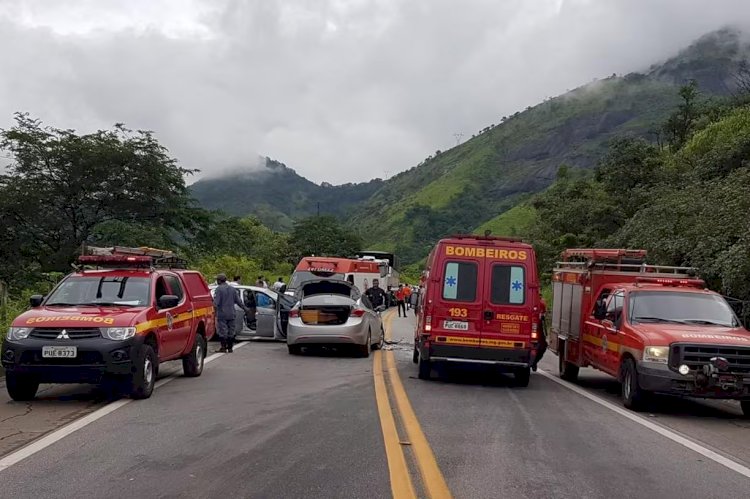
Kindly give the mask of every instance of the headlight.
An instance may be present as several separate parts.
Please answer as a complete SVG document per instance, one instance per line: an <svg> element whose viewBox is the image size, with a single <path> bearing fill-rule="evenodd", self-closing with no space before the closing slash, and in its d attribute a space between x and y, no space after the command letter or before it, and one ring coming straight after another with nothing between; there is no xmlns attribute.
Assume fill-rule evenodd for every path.
<svg viewBox="0 0 750 499"><path fill-rule="evenodd" d="M668 360L669 352L669 347L663 346L649 346L644 351L643 360L647 362L653 362L666 364Z"/></svg>
<svg viewBox="0 0 750 499"><path fill-rule="evenodd" d="M104 337L111 340L125 340L131 338L135 335L136 331L136 327L112 327L108 328L100 328L103 336Z"/></svg>
<svg viewBox="0 0 750 499"><path fill-rule="evenodd" d="M27 338L31 332L33 328L23 327L11 327L8 329L7 338L9 340L21 340Z"/></svg>

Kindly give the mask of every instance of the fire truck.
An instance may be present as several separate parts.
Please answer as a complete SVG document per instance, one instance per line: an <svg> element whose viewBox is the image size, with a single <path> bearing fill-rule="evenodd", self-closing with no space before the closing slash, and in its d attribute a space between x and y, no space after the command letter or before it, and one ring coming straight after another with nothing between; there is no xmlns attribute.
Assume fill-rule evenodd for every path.
<svg viewBox="0 0 750 499"><path fill-rule="evenodd" d="M560 377L575 382L581 367L592 367L615 377L622 383L621 398L626 408L641 410L653 393L706 398L739 400L745 416L750 416L750 332L743 328L729 304L721 295L706 288L705 282L697 277L694 268L647 265L646 250L608 249L571 249L565 251L553 272L553 302L549 346L558 356Z"/></svg>
<svg viewBox="0 0 750 499"><path fill-rule="evenodd" d="M40 383L94 383L115 382L133 398L148 398L152 394L160 363L181 359L185 376L201 376L206 352L206 343L214 335L215 325L213 301L204 277L198 272L185 269L185 262L171 252L149 248L86 248L75 271L65 277L47 296L35 295L30 298L31 308L13 320L0 354L6 373L6 389L13 400L30 400L34 398Z"/></svg>

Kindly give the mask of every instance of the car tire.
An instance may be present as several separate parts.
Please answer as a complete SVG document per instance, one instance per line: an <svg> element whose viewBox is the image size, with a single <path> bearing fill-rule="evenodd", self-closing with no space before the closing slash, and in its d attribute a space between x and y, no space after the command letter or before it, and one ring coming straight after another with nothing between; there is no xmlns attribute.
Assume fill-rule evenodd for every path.
<svg viewBox="0 0 750 499"><path fill-rule="evenodd" d="M531 372L530 368L522 368L514 371L514 384L519 387L528 387L530 380Z"/></svg>
<svg viewBox="0 0 750 499"><path fill-rule="evenodd" d="M745 400L740 402L740 404L743 414L744 418L749 419L750 419L750 400Z"/></svg>
<svg viewBox="0 0 750 499"><path fill-rule="evenodd" d="M431 361L427 360L420 356L419 355L418 364L418 378L424 380L429 380L431 376L432 366Z"/></svg>
<svg viewBox="0 0 750 499"><path fill-rule="evenodd" d="M14 401L30 401L34 399L38 390L39 382L33 377L26 375L9 372L6 375L6 388L9 395Z"/></svg>
<svg viewBox="0 0 750 499"><path fill-rule="evenodd" d="M371 332L368 331L368 336L366 341L364 345L357 345L357 353L358 357L363 358L367 358L370 356L371 342Z"/></svg>
<svg viewBox="0 0 750 499"><path fill-rule="evenodd" d="M141 352L135 364L135 371L131 376L129 385L129 394L132 399L146 399L150 397L153 391L158 371L158 358L152 346L148 344L144 344L141 348Z"/></svg>
<svg viewBox="0 0 750 499"><path fill-rule="evenodd" d="M379 350L383 348L385 341L384 337L385 335L384 331L381 326L379 341L376 343L372 345L372 350Z"/></svg>
<svg viewBox="0 0 750 499"><path fill-rule="evenodd" d="M206 342L201 334L196 335L193 347L188 355L182 359L183 369L184 375L188 377L197 377L201 375L203 370L205 357L206 357Z"/></svg>
<svg viewBox="0 0 750 499"><path fill-rule="evenodd" d="M414 347L412 360L414 364L418 364L419 360L419 352L416 346L416 344Z"/></svg>
<svg viewBox="0 0 750 499"><path fill-rule="evenodd" d="M559 351L558 355L558 359L559 377L567 381L573 382L577 381L578 376L579 372L579 366L566 361L564 351L564 345Z"/></svg>
<svg viewBox="0 0 750 499"><path fill-rule="evenodd" d="M641 389L638 382L637 370L635 363L632 359L628 358L623 363L621 369L621 396L623 404L626 408L636 411L643 410L648 396L647 392Z"/></svg>
<svg viewBox="0 0 750 499"><path fill-rule="evenodd" d="M297 345L288 345L288 353L291 355L300 355L302 350L301 346Z"/></svg>

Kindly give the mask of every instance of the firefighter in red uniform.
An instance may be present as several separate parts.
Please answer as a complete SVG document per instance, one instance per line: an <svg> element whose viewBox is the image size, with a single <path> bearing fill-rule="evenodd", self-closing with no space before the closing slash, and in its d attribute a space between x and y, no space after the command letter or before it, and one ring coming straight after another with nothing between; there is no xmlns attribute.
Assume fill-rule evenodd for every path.
<svg viewBox="0 0 750 499"><path fill-rule="evenodd" d="M545 323L547 306L543 298L540 298L540 310L539 329L540 333L536 355L531 365L532 371L536 372L538 364L546 351L548 346L546 335L546 328Z"/></svg>

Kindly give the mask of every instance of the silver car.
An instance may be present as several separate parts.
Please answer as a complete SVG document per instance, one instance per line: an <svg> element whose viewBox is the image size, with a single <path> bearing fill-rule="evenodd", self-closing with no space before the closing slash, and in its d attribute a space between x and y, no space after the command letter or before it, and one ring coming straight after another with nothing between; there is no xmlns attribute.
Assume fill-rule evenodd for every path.
<svg viewBox="0 0 750 499"><path fill-rule="evenodd" d="M286 335L289 312L296 301L292 298L269 289L253 286L230 284L239 291L244 304L249 307L255 307L255 317L249 317L239 306L235 306L236 317L235 322L235 340L268 339L284 340ZM212 295L217 285L210 285Z"/></svg>
<svg viewBox="0 0 750 499"><path fill-rule="evenodd" d="M295 291L296 303L290 312L287 339L289 353L293 355L300 353L303 346L316 344L339 345L351 345L356 347L359 356L368 357L371 350L381 348L384 342L384 331L379 311L375 310L367 297L361 294L359 290L349 282L338 279L320 279L304 282Z"/></svg>

